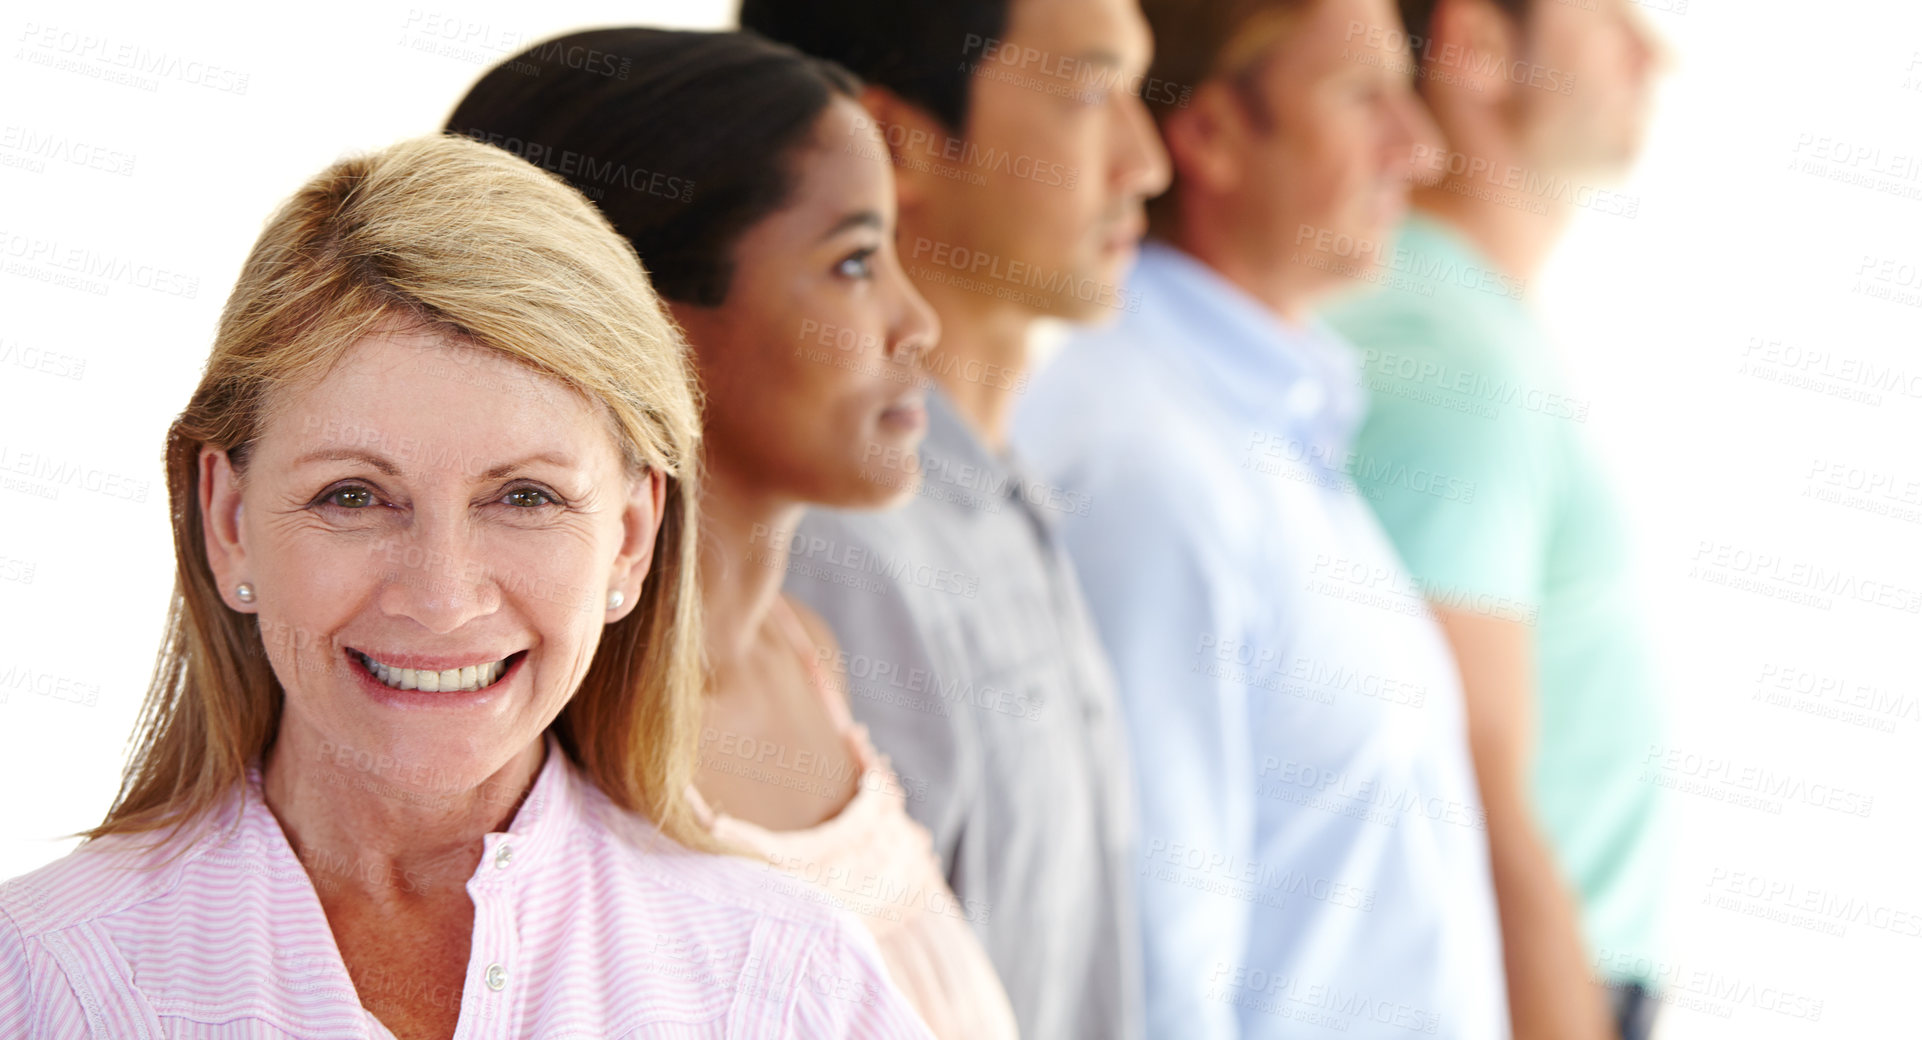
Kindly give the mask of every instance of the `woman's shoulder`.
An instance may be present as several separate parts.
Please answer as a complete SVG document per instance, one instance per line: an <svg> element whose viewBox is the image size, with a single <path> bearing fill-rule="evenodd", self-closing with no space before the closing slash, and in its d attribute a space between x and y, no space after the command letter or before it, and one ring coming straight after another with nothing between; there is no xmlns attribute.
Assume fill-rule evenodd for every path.
<svg viewBox="0 0 1922 1040"><path fill-rule="evenodd" d="M24 940L33 941L44 935L114 917L177 892L207 844L207 827L214 821L201 821L171 833L113 834L86 841L62 858L0 884L0 915L10 921Z"/></svg>
<svg viewBox="0 0 1922 1040"><path fill-rule="evenodd" d="M730 924L749 927L764 919L807 930L837 929L841 922L831 907L797 896L792 886L767 864L749 857L691 849L668 838L651 821L617 807L595 792L588 816L593 823L576 839L589 847L578 850L602 865L613 882L647 904L650 915L678 907L711 925L726 927Z"/></svg>
<svg viewBox="0 0 1922 1040"><path fill-rule="evenodd" d="M144 997L130 996L135 979L158 969L163 976L180 958L183 943L199 939L219 948L230 936L211 941L198 934L201 924L235 921L234 900L244 897L233 882L206 875L206 852L224 843L221 835L208 830L213 821L204 818L170 832L112 834L85 842L60 859L0 884L0 1021L79 1021L83 1008L118 1000L110 1014L143 1015Z"/></svg>
<svg viewBox="0 0 1922 1040"><path fill-rule="evenodd" d="M819 648L831 652L839 650L839 644L831 627L821 615L806 604L790 596L782 595L782 602L791 610L809 639Z"/></svg>
<svg viewBox="0 0 1922 1040"><path fill-rule="evenodd" d="M866 1032L879 1036L926 1036L890 981L874 940L853 917L812 886L795 881L759 860L689 849L666 838L653 824L598 797L590 797L589 823L574 839L586 845L568 851L577 862L594 864L595 878L579 891L595 914L591 933L614 941L602 963L611 978L637 965L657 987L666 978L699 990L703 978L729 978L731 990L758 996L753 1003L766 1018L750 1027L772 1035L829 1036Z"/></svg>

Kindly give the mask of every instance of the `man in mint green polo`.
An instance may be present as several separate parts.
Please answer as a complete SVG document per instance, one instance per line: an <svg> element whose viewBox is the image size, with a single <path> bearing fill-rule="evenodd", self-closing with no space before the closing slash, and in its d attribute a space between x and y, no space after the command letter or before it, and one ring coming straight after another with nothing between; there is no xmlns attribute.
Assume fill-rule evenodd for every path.
<svg viewBox="0 0 1922 1040"><path fill-rule="evenodd" d="M1630 0L1580 5L1541 0L1401 0L1402 12L1421 62L1417 84L1448 144L1425 163L1438 180L1415 193L1413 210L1370 278L1380 289L1343 300L1325 316L1357 349L1371 401L1348 466L1437 615L1456 655L1475 727L1469 738L1492 834L1547 843L1560 877L1506 878L1503 863L1542 862L1497 846L1490 851L1503 913L1567 915L1587 948L1505 949L1511 993L1572 994L1570 986L1605 985L1617 1028L1629 1040L1648 1036L1656 1008L1651 979L1636 971L1657 962L1666 876L1659 788L1639 780L1639 763L1659 732L1661 692L1651 672L1623 529L1608 482L1586 442L1589 403L1566 384L1547 338L1526 306L1527 288L1572 215L1582 208L1632 218L1634 201L1600 187L1621 174L1640 147L1656 52ZM1530 1007L1513 1004L1515 1036L1537 1035Z"/></svg>

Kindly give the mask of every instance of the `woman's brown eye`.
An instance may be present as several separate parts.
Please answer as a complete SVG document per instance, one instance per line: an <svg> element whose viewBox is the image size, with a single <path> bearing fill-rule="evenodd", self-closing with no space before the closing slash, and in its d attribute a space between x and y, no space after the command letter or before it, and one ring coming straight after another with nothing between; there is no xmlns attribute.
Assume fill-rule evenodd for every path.
<svg viewBox="0 0 1922 1040"><path fill-rule="evenodd" d="M355 509L363 508L374 503L372 494L368 489L355 487L338 489L329 496L329 501L333 504L344 508Z"/></svg>
<svg viewBox="0 0 1922 1040"><path fill-rule="evenodd" d="M844 277L860 280L871 278L873 274L872 259L877 250L873 248L863 248L839 261L836 266L836 272Z"/></svg>
<svg viewBox="0 0 1922 1040"><path fill-rule="evenodd" d="M509 504L522 507L537 507L552 502L545 493L533 488L524 488L511 491L506 495L506 500Z"/></svg>

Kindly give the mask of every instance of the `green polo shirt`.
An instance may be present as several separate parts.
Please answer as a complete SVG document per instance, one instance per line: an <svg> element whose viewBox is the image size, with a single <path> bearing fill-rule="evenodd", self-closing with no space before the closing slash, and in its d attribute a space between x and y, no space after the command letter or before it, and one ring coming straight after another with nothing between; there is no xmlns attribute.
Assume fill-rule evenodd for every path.
<svg viewBox="0 0 1922 1040"><path fill-rule="evenodd" d="M1643 606L1631 581L1625 533L1608 482L1586 444L1588 402L1569 391L1545 335L1520 301L1521 287L1451 228L1419 215L1405 222L1377 292L1342 300L1326 316L1359 350L1371 404L1349 468L1429 599L1445 606L1532 621L1536 639L1539 727L1532 781L1533 803L1566 876L1582 898L1585 935L1597 973L1618 981L1653 981L1635 972L1657 961L1666 869L1659 788L1641 778L1641 763L1650 744L1660 742L1661 706L1641 625Z"/></svg>

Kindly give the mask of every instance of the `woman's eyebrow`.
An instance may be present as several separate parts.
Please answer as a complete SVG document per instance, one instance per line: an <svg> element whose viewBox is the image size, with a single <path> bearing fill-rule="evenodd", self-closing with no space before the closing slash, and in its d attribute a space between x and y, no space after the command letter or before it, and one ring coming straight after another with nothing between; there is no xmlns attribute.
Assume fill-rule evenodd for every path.
<svg viewBox="0 0 1922 1040"><path fill-rule="evenodd" d="M531 463L544 462L565 469L578 469L578 463L572 456L560 451L550 450L529 455L513 461L500 464L491 467L481 474L481 478L492 479L504 476Z"/></svg>
<svg viewBox="0 0 1922 1040"><path fill-rule="evenodd" d="M291 465L297 467L320 461L354 461L363 462L390 476L398 476L399 468L385 456L374 452L351 448L323 448L305 454L295 459Z"/></svg>
<svg viewBox="0 0 1922 1040"><path fill-rule="evenodd" d="M297 467L315 462L328 461L362 462L389 476L399 476L400 470L394 461L379 453L355 448L322 448L307 453L295 459L291 465ZM549 450L528 455L514 460L493 465L477 474L482 479L496 479L533 463L547 463L563 469L576 469L579 465L577 460L571 455L559 450ZM450 453L442 458L460 458L459 453ZM432 457L423 451L422 458Z"/></svg>
<svg viewBox="0 0 1922 1040"><path fill-rule="evenodd" d="M822 240L831 238L853 228L864 227L885 231L885 222L880 212L871 208L847 213L821 236Z"/></svg>

